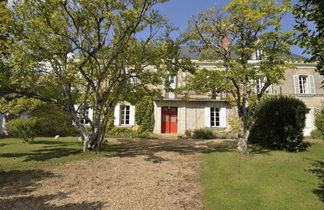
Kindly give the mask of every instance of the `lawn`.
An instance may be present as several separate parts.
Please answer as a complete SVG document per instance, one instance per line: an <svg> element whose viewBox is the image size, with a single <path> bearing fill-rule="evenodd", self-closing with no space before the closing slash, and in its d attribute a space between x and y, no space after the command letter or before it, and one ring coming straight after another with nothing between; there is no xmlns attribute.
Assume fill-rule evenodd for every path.
<svg viewBox="0 0 324 210"><path fill-rule="evenodd" d="M320 140L309 140L313 144L306 152L292 153L277 151L258 150L254 148L249 156L242 156L235 152L217 152L205 154L203 158L203 169L201 173L201 182L203 189L203 201L207 209L277 209L288 209L315 210L324 209L324 145L324 141Z"/></svg>
<svg viewBox="0 0 324 210"><path fill-rule="evenodd" d="M97 154L93 152L82 152L82 144L78 141L76 137L71 137L59 138L57 141L53 138L40 137L35 139L33 143L23 143L22 140L15 138L0 138L0 169L5 170L40 169L44 169L50 167L56 166L70 161L91 158L95 158L104 156L104 155L112 153L115 148L111 145L104 145L103 152Z"/></svg>

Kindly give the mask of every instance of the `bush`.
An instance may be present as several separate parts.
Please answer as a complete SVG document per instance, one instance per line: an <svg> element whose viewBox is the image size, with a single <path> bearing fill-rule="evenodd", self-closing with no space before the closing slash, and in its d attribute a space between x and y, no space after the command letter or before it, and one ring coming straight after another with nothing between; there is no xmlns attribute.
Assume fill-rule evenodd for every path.
<svg viewBox="0 0 324 210"><path fill-rule="evenodd" d="M133 138L137 136L137 131L130 128L122 127L114 127L112 128L108 131L107 132L108 135L119 137Z"/></svg>
<svg viewBox="0 0 324 210"><path fill-rule="evenodd" d="M9 134L10 135L20 138L25 142L29 142L33 141L35 137L38 133L38 130L39 124L37 120L32 118L26 119L22 118L18 118L10 121L6 124Z"/></svg>
<svg viewBox="0 0 324 210"><path fill-rule="evenodd" d="M305 150L307 146L306 144L302 142L303 138L303 130L305 126L306 113L310 110L306 107L305 103L298 99L292 97L284 96L273 96L266 98L261 102L257 108L256 115L256 121L254 126L251 131L249 142L257 144L265 148L280 150L293 151L298 151Z"/></svg>
<svg viewBox="0 0 324 210"><path fill-rule="evenodd" d="M314 130L312 130L311 133L311 137L315 139L324 139L323 137L324 137L322 132L320 130L316 129Z"/></svg>
<svg viewBox="0 0 324 210"><path fill-rule="evenodd" d="M194 139L211 139L215 138L214 134L212 129L206 128L201 128L193 130L192 137Z"/></svg>
<svg viewBox="0 0 324 210"><path fill-rule="evenodd" d="M186 129L188 130L185 130L184 134L185 138L192 138L193 134L193 130L192 130Z"/></svg>
<svg viewBox="0 0 324 210"><path fill-rule="evenodd" d="M317 134L318 138L322 138L323 140L324 134L324 107L323 107L320 109L315 111L315 125L317 129L318 130L314 132L319 132L319 134Z"/></svg>
<svg viewBox="0 0 324 210"><path fill-rule="evenodd" d="M76 126L72 125L72 118L69 113L67 113L63 111L58 107L54 105L44 103L39 106L35 109L29 112L29 115L33 117L31 118L37 119L39 126L38 131L38 135L45 136L53 136L57 135L64 136L75 136L79 134L79 130Z"/></svg>

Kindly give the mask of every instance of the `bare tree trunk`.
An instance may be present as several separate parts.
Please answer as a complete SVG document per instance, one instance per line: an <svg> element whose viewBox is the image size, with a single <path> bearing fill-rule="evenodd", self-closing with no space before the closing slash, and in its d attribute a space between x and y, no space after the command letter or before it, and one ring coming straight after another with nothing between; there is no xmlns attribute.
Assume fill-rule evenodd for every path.
<svg viewBox="0 0 324 210"><path fill-rule="evenodd" d="M242 154L248 154L248 141L249 133L250 133L249 129L246 129L244 120L241 116L240 119L240 124L239 135L239 139L237 147L238 151Z"/></svg>

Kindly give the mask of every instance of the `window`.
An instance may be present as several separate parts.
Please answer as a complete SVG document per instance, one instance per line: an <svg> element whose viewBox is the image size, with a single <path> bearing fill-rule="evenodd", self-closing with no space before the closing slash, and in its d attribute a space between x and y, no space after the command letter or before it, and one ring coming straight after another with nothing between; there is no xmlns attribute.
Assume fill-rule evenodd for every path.
<svg viewBox="0 0 324 210"><path fill-rule="evenodd" d="M80 121L80 122L82 125L86 125L90 123L89 122L87 119L82 118ZM86 118L89 118L89 109L87 109L86 108L85 113Z"/></svg>
<svg viewBox="0 0 324 210"><path fill-rule="evenodd" d="M176 76L169 76L168 81L169 82L165 84L166 89L165 96L166 98L170 98L171 99L175 98L175 93L173 91L176 87L176 82L177 84L176 80L177 80Z"/></svg>
<svg viewBox="0 0 324 210"><path fill-rule="evenodd" d="M260 60L263 53L263 51L258 49L257 51L256 49L256 51L252 53L251 59L254 60Z"/></svg>
<svg viewBox="0 0 324 210"><path fill-rule="evenodd" d="M314 77L311 75L294 75L295 90L295 94L315 94L315 90Z"/></svg>
<svg viewBox="0 0 324 210"><path fill-rule="evenodd" d="M262 89L263 85L263 81L261 79L257 79L256 82L256 93L260 93Z"/></svg>
<svg viewBox="0 0 324 210"><path fill-rule="evenodd" d="M120 124L123 125L130 125L130 106L127 106L123 105L121 106L120 107Z"/></svg>
<svg viewBox="0 0 324 210"><path fill-rule="evenodd" d="M255 86L254 91L256 94L260 93L265 84L265 79L256 79L255 82ZM263 92L267 94L272 94L272 85L268 86L266 90Z"/></svg>
<svg viewBox="0 0 324 210"><path fill-rule="evenodd" d="M210 108L210 121L211 127L219 127L220 125L220 113L218 108L212 108L214 107Z"/></svg>
<svg viewBox="0 0 324 210"><path fill-rule="evenodd" d="M299 91L300 89L299 93L302 94L306 94L306 84L307 76L303 75L299 75L299 89L300 87Z"/></svg>
<svg viewBox="0 0 324 210"><path fill-rule="evenodd" d="M84 104L81 108L79 104L75 104L74 107L74 108L77 113L78 117L80 121L79 122L83 125L87 125L85 126L89 125L91 120L93 120L93 112L92 108L88 107L90 106L85 105ZM74 125L77 123L73 122Z"/></svg>

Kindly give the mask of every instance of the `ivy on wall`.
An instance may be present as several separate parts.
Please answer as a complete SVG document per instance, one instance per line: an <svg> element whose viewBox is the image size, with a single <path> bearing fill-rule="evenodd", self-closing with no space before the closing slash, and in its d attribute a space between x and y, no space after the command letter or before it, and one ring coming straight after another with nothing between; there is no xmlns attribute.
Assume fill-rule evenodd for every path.
<svg viewBox="0 0 324 210"><path fill-rule="evenodd" d="M135 106L135 121L138 126L138 133L153 132L154 126L154 105L152 99L148 97L145 97L142 101L138 102Z"/></svg>

